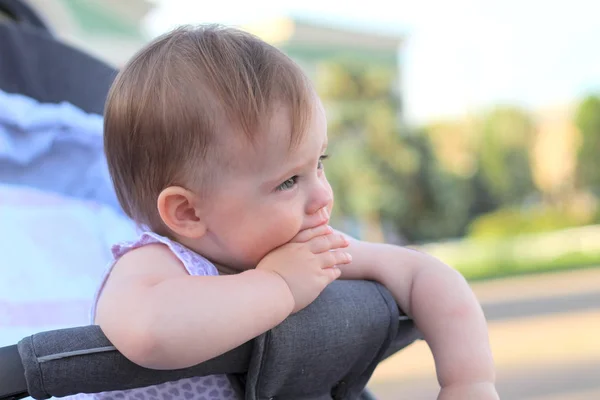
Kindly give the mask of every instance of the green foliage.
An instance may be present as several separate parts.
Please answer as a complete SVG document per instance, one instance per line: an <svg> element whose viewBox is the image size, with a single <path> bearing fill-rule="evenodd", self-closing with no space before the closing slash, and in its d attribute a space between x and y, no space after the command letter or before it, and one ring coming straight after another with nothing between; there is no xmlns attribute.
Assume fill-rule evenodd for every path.
<svg viewBox="0 0 600 400"><path fill-rule="evenodd" d="M483 117L480 129L481 139L478 158L479 164L479 171L482 181L493 197L497 198L500 203L517 204L521 202L535 190L531 172L529 152L533 142L535 131L535 127L529 115L523 110L513 107L498 107Z"/></svg>
<svg viewBox="0 0 600 400"><path fill-rule="evenodd" d="M432 240L462 233L468 220L469 202L461 200L461 196L470 191L467 182L443 170L438 164L432 151L429 139L421 133L401 131L398 118L398 100L393 88L395 73L393 68L339 60L320 64L317 78L318 90L326 105L329 119L330 152L332 156L327 165L327 174L336 194L336 206L333 216L339 219L349 218L369 223L374 220L391 221L400 234L412 241Z"/></svg>
<svg viewBox="0 0 600 400"><path fill-rule="evenodd" d="M514 208L504 208L488 214L483 215L473 220L468 229L468 235L473 238L509 238L520 234L524 234L548 232L559 230L571 227L581 226L591 222L571 213L557 209L549 208L522 209Z"/></svg>
<svg viewBox="0 0 600 400"><path fill-rule="evenodd" d="M336 194L335 219L356 226L371 226L379 221L395 227L395 231L410 242L429 242L467 234L476 238L504 238L523 233L545 232L592 222L557 208L544 207L544 197L539 194L532 177L532 155L537 133L535 121L527 111L514 106L499 106L466 123L438 124L418 130L399 125L399 96L394 88L397 72L392 65L381 65L358 59L329 59L318 64L316 78L317 89L327 109L331 159L327 161L327 174ZM600 169L596 159L600 153L600 97L590 97L580 105L576 120L584 141L579 154L578 176L582 186L600 189ZM498 261L498 269L508 270L505 264L516 265L514 260Z"/></svg>
<svg viewBox="0 0 600 400"><path fill-rule="evenodd" d="M327 161L326 169L328 178L331 183L336 195L336 205L334 209L335 215L356 216L368 216L380 210L382 205L383 192L386 186L382 179L371 166L367 155L362 149L359 138L350 138L330 145L331 159Z"/></svg>
<svg viewBox="0 0 600 400"><path fill-rule="evenodd" d="M484 116L479 126L482 138L475 155L479 168L475 176L458 176L444 168L439 162L430 139L425 132L401 131L398 118L398 99L394 89L395 72L393 68L345 60L332 60L318 65L317 88L327 108L329 122L330 150L333 156L327 166L328 176L336 193L337 203L336 217L363 221L376 219L392 221L398 232L411 241L427 241L462 235L474 213L485 212L495 208L498 203L518 203L534 190L529 163L529 147L533 138L533 122L523 110L509 107L498 108ZM480 205L488 203L490 197L499 201L481 209Z"/></svg>
<svg viewBox="0 0 600 400"><path fill-rule="evenodd" d="M589 96L582 101L576 112L575 119L575 123L580 132L582 141L578 155L578 182L581 187L588 189L597 195L600 195L600 164L598 160L600 153L600 97L596 96Z"/></svg>
<svg viewBox="0 0 600 400"><path fill-rule="evenodd" d="M600 252L589 253L577 251L564 253L560 256L550 260L523 260L516 257L511 257L510 253L506 253L500 257L488 260L490 261L483 264L479 263L477 264L466 262L462 264L453 265L456 269L462 273L465 278L471 281L488 279L527 274L546 273L556 271L586 268L597 267L600 263Z"/></svg>
<svg viewBox="0 0 600 400"><path fill-rule="evenodd" d="M426 135L420 134L407 139L407 143L419 157L421 161L419 169L406 180L401 188L401 194L402 202L390 199L385 205L383 215L386 219L394 221L400 232L411 242L431 241L449 237L454 237L462 235L469 219L469 212L472 192L468 180L449 173L439 165L432 151L431 144Z"/></svg>
<svg viewBox="0 0 600 400"><path fill-rule="evenodd" d="M336 194L336 208L333 216L368 220L381 214L387 199L397 197L398 185L416 166L418 160L404 144L399 132L397 100L393 91L392 80L394 76L392 69L347 61L329 61L318 66L317 88L327 108L329 127L329 153L333 156L328 160L326 169L328 177Z"/></svg>
<svg viewBox="0 0 600 400"><path fill-rule="evenodd" d="M458 270L469 279L484 279L517 274L549 272L549 271L597 266L600 265L600 244L597 239L600 234L600 226L587 226L543 233L512 235L511 237L493 238L466 238L456 241L426 245L419 249L434 255Z"/></svg>

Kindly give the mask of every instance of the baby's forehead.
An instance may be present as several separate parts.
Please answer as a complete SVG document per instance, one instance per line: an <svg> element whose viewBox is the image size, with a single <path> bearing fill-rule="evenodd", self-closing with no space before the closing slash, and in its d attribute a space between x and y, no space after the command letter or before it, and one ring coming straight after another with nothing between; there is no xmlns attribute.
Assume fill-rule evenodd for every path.
<svg viewBox="0 0 600 400"><path fill-rule="evenodd" d="M288 160L297 156L311 157L320 152L323 145L327 140L327 128L324 110L319 99L315 97L313 103L301 110L294 109L289 105L279 103L270 108L270 114L261 119L256 129L250 132L244 131L241 127L228 124L221 129L218 152L220 157L229 164L230 170L234 168L236 173L244 172L253 173L262 172L265 168L274 169L284 165Z"/></svg>
<svg viewBox="0 0 600 400"><path fill-rule="evenodd" d="M250 173L263 173L288 168L290 164L302 162L308 159L318 158L327 139L326 126L319 126L318 122L311 117L302 132L294 132L292 125L284 110L272 117L267 126L250 143L244 139L234 144L230 149L230 157L234 158L238 167Z"/></svg>
<svg viewBox="0 0 600 400"><path fill-rule="evenodd" d="M302 146L307 138L305 137L296 143L292 142L291 128L288 126L274 125L270 128L253 137L251 141L243 135L234 135L228 140L228 144L225 148L225 154L221 154L230 160L230 166L239 171L250 173L256 173L266 168L272 168L282 163L292 155L297 148Z"/></svg>

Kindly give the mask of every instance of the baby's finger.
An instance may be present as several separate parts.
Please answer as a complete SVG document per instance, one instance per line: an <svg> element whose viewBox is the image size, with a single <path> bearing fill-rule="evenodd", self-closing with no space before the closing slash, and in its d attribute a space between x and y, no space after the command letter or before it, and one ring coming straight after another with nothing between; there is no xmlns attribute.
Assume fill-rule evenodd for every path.
<svg viewBox="0 0 600 400"><path fill-rule="evenodd" d="M316 227L303 230L298 233L289 243L303 243L307 242L316 237L331 234L333 230L328 224L323 224Z"/></svg>
<svg viewBox="0 0 600 400"><path fill-rule="evenodd" d="M325 268L329 268L338 265L348 264L352 262L352 257L350 253L342 251L330 251L323 253L319 254L321 261L321 267L325 269Z"/></svg>
<svg viewBox="0 0 600 400"><path fill-rule="evenodd" d="M348 246L348 241L343 235L339 234L332 234L328 235L324 235L313 238L308 243L310 251L316 254L322 253L331 250Z"/></svg>
<svg viewBox="0 0 600 400"><path fill-rule="evenodd" d="M328 284L339 278L341 275L341 271L338 267L334 266L335 267L326 268L322 270L324 275L325 276L327 280L327 284Z"/></svg>

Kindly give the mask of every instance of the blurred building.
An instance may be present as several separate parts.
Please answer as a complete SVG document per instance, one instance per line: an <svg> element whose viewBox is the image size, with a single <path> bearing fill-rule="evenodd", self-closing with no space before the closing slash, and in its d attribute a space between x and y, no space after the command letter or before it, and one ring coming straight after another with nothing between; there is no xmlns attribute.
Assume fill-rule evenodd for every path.
<svg viewBox="0 0 600 400"><path fill-rule="evenodd" d="M400 54L404 36L397 32L386 32L369 27L348 24L327 22L311 19L292 17L279 17L243 25L242 28L251 32L279 48L295 60L314 81L318 81L320 72L320 65L329 61L343 59L367 65L375 65L380 68L387 68L394 71L395 79L393 83L398 99L402 100L402 92Z"/></svg>
<svg viewBox="0 0 600 400"><path fill-rule="evenodd" d="M152 2L147 0L25 0L45 21L56 35L68 43L92 54L115 66L122 66L132 55L136 51L147 42L149 38L142 28L144 18L154 6Z"/></svg>
<svg viewBox="0 0 600 400"><path fill-rule="evenodd" d="M399 96L401 92L401 67L399 61L399 53L402 42L401 34L377 32L371 28L327 23L309 19L281 17L261 21L240 26L283 50L298 62L313 79L318 78L320 64L325 61L342 58L393 69L396 77L394 84ZM130 57L152 37L144 30L144 20L155 6L153 0L23 0L32 6L46 22L56 35L67 42L96 56L116 66L122 66Z"/></svg>
<svg viewBox="0 0 600 400"><path fill-rule="evenodd" d="M579 134L574 123L574 106L549 107L537 110L535 114L537 125L537 134L532 153L532 172L537 185L544 193L562 193L569 194L574 190L577 159L577 153L579 145Z"/></svg>

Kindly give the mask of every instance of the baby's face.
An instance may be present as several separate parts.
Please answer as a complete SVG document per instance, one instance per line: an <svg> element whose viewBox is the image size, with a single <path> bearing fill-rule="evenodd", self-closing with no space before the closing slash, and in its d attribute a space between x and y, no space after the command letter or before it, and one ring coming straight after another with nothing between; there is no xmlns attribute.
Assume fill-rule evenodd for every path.
<svg viewBox="0 0 600 400"><path fill-rule="evenodd" d="M290 116L286 109L280 108L272 119L266 137L253 150L249 145L235 150L239 162L236 168L220 180L208 214L205 219L209 231L203 240L203 254L217 263L239 271L255 267L264 256L274 249L288 242L302 230L328 223L333 203L333 194L324 172L323 161L327 145L327 130L325 114L319 102L308 125L308 131L302 141L293 151L289 151Z"/></svg>

